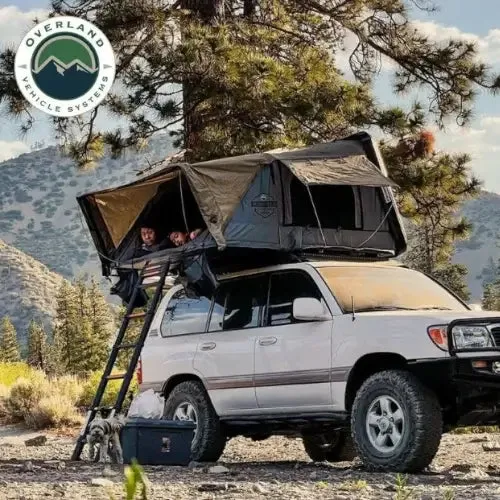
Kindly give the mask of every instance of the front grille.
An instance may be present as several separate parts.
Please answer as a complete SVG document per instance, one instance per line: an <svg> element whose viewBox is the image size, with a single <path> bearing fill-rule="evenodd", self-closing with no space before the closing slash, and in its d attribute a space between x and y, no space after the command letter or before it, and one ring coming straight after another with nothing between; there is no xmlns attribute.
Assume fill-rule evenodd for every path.
<svg viewBox="0 0 500 500"><path fill-rule="evenodd" d="M500 346L500 325L495 325L494 327L490 327L490 331L493 337L495 343L497 347Z"/></svg>

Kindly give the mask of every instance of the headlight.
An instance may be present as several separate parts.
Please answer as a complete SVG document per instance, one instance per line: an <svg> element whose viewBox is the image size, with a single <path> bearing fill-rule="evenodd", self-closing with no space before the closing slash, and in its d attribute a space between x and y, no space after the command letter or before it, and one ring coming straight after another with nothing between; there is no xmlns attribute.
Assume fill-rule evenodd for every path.
<svg viewBox="0 0 500 500"><path fill-rule="evenodd" d="M492 347L494 345L489 331L484 326L456 326L452 328L453 343L456 349L468 349Z"/></svg>

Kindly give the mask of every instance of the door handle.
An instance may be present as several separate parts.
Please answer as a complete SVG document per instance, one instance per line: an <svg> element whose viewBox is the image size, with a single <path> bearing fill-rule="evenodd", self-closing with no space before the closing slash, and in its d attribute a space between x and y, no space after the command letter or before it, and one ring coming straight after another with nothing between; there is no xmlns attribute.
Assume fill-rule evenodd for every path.
<svg viewBox="0 0 500 500"><path fill-rule="evenodd" d="M267 337L263 338L260 338L259 340L259 344L262 346L266 346L275 344L277 342L277 338L275 337Z"/></svg>
<svg viewBox="0 0 500 500"><path fill-rule="evenodd" d="M216 343L214 342L209 342L201 345L201 350L203 351L207 351L215 349L216 345Z"/></svg>

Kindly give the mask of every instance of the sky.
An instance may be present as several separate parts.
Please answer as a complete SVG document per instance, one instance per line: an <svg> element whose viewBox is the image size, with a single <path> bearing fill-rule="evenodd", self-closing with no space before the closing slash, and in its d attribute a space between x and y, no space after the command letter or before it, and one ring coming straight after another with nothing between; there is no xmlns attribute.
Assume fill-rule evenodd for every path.
<svg viewBox="0 0 500 500"><path fill-rule="evenodd" d="M461 0L435 0L435 4L439 6L439 11L430 14L416 10L412 11L412 18L420 30L439 41L444 41L451 37L471 40L476 43L483 62L500 72L500 0L476 0L472 3ZM469 154L472 159L471 165L473 172L483 180L485 189L500 193L500 170L497 159L500 151L500 94L495 97L483 91L475 102L473 119L467 127L459 127L453 123L449 124L444 132L436 129L437 147L444 151ZM31 21L34 17L44 18L45 11L48 7L48 2L44 0L24 0L10 1L0 0L0 48L7 46L17 47L24 34L30 29ZM23 139L19 134L18 124L6 116L0 109L0 161L28 151L31 144L42 139L48 144L52 142L49 119L46 115L38 114L36 127ZM395 98L391 88L390 68L385 68L375 85L375 96L384 104L405 104L405 100Z"/></svg>

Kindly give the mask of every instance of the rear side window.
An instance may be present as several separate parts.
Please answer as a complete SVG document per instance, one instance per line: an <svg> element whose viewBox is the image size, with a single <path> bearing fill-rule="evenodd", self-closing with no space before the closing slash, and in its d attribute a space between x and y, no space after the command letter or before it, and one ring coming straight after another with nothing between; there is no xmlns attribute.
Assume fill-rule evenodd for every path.
<svg viewBox="0 0 500 500"><path fill-rule="evenodd" d="M321 293L311 277L307 274L301 271L289 271L281 273L276 273L271 275L269 302L266 323L269 326L274 326L285 325L300 322L293 318L293 301L297 298L315 298L322 301Z"/></svg>
<svg viewBox="0 0 500 500"><path fill-rule="evenodd" d="M161 325L161 336L166 337L205 332L206 324L211 303L209 299L205 297L193 298L188 298L183 290L178 290L173 296L169 302L164 314Z"/></svg>
<svg viewBox="0 0 500 500"><path fill-rule="evenodd" d="M209 331L232 330L253 328L261 325L263 311L267 298L267 284L268 280L267 276L263 275L233 281L222 285L217 292L210 322Z"/></svg>

